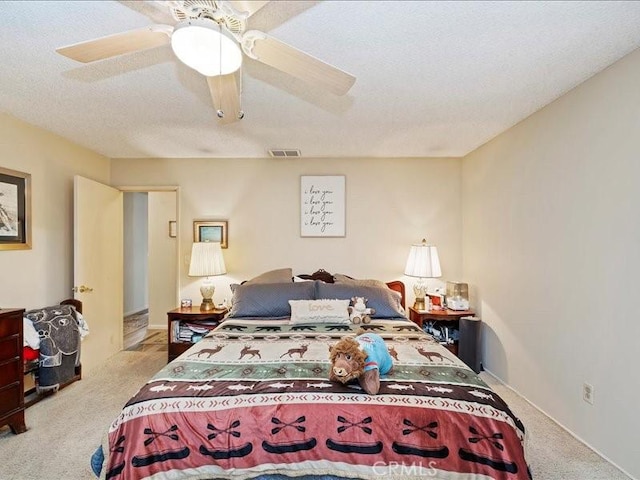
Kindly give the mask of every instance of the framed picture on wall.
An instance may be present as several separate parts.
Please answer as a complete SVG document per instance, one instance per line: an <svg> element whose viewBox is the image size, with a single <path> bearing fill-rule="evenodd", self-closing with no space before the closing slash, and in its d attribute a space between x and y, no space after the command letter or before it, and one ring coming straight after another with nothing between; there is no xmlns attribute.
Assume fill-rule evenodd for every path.
<svg viewBox="0 0 640 480"><path fill-rule="evenodd" d="M31 249L31 175L26 173L16 171L0 167L0 250Z"/></svg>
<svg viewBox="0 0 640 480"><path fill-rule="evenodd" d="M228 248L228 235L227 233L228 221L223 221L196 220L194 223L194 242L218 242L221 244L221 248Z"/></svg>
<svg viewBox="0 0 640 480"><path fill-rule="evenodd" d="M345 195L346 177L342 175L322 175L320 176L301 176L300 193L300 212L301 216L300 225L300 237L346 237L345 204L346 199Z"/></svg>

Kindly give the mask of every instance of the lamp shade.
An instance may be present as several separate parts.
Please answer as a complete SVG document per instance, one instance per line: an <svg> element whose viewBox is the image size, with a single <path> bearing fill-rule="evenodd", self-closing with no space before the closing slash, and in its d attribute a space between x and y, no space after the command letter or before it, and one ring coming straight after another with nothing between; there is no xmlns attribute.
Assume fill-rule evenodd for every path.
<svg viewBox="0 0 640 480"><path fill-rule="evenodd" d="M174 52L179 59L188 66L206 76L213 76L230 74L238 70L242 63L242 53L236 39L226 30L211 20L197 19L183 21L176 25L171 36L171 45Z"/></svg>
<svg viewBox="0 0 640 480"><path fill-rule="evenodd" d="M195 242L192 247L190 266L188 275L194 277L205 277L226 274L226 269L220 243L216 242Z"/></svg>
<svg viewBox="0 0 640 480"><path fill-rule="evenodd" d="M433 278L440 277L442 274L437 250L436 246L428 245L424 239L422 243L412 245L410 250L405 269L404 274L409 276L423 278Z"/></svg>

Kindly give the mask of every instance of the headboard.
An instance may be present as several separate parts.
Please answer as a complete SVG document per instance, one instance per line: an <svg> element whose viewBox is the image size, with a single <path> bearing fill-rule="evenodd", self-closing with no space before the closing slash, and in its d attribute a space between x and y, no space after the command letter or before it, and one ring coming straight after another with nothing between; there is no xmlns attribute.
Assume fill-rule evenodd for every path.
<svg viewBox="0 0 640 480"><path fill-rule="evenodd" d="M323 269L320 269L312 274L301 274L296 276L300 278L306 280L318 280L322 281L326 283L334 283L334 275L328 272ZM401 304L404 309L405 307L405 286L403 282L395 280L397 281L386 282L386 284L390 289L400 293L401 297Z"/></svg>

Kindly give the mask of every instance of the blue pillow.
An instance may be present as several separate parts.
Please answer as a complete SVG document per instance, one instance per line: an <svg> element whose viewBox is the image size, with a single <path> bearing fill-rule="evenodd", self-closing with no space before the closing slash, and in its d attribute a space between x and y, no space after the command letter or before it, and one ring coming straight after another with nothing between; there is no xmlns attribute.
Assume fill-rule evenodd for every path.
<svg viewBox="0 0 640 480"><path fill-rule="evenodd" d="M314 282L286 283L254 284L231 285L233 294L231 311L228 317L289 317L291 313L289 300L313 300L315 293Z"/></svg>
<svg viewBox="0 0 640 480"><path fill-rule="evenodd" d="M388 288L342 283L335 283L333 284L316 281L316 299L350 299L355 296L366 297L366 306L375 309L375 313L370 317L375 318L394 318L405 317L401 304L401 298L399 293Z"/></svg>

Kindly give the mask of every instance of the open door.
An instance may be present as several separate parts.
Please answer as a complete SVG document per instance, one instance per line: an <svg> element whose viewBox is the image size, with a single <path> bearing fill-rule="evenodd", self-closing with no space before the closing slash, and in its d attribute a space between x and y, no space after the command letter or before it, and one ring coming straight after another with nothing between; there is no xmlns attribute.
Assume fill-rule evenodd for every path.
<svg viewBox="0 0 640 480"><path fill-rule="evenodd" d="M80 176L74 176L74 283L75 297L83 302L83 315L89 326L90 334L83 340L81 348L81 359L84 372L89 372L122 349L123 343L123 201L122 192L111 187Z"/></svg>

